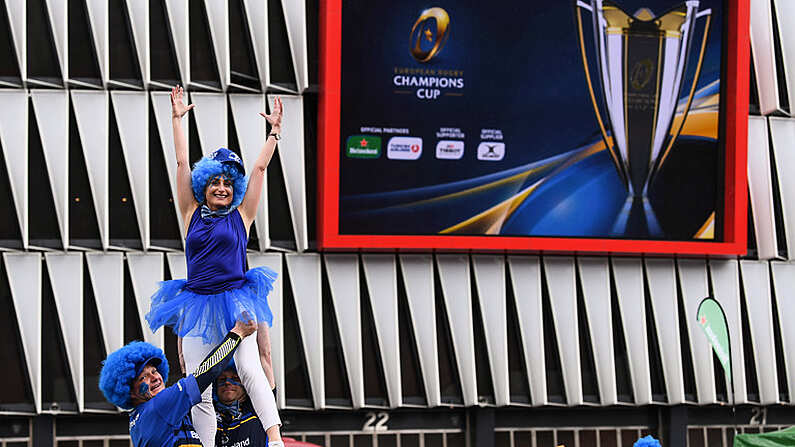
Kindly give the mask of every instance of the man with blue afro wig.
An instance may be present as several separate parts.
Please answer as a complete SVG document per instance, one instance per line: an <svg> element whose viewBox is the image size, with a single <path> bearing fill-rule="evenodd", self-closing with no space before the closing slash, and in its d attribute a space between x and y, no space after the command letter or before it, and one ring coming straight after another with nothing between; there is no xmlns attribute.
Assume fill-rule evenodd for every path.
<svg viewBox="0 0 795 447"><path fill-rule="evenodd" d="M133 342L111 353L103 363L99 384L101 390L108 401L124 409L131 409L129 427L131 439L135 447L146 447L201 446L201 441L193 426L190 416L191 407L201 401L201 393L214 383L219 374L226 368L243 339L257 330L257 323L251 319L244 323L239 320L218 346L210 352L193 373L169 387L164 386L168 375L168 363L162 350L146 342Z"/></svg>

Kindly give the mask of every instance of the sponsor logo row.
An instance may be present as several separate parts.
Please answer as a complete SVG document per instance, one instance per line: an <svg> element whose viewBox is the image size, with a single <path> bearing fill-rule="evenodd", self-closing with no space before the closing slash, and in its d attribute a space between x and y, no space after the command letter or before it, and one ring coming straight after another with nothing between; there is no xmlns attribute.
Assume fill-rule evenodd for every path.
<svg viewBox="0 0 795 447"><path fill-rule="evenodd" d="M423 139L418 137L396 136L389 139L386 146L386 155L388 159L403 160L418 160L423 153ZM380 136L354 135L348 138L346 144L346 155L351 158L375 159L380 158L382 151L382 140ZM436 142L435 155L436 159L457 160L463 157L465 150L464 142L459 140L440 140ZM500 161L505 157L505 144L501 142L483 141L477 146L477 160Z"/></svg>

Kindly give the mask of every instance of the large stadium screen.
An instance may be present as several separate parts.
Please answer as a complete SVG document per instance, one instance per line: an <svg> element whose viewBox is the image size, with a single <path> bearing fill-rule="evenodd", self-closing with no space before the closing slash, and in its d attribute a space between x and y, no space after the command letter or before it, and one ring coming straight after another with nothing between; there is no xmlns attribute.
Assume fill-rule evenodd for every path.
<svg viewBox="0 0 795 447"><path fill-rule="evenodd" d="M746 214L745 154L748 99L747 1L701 0L588 0L553 2L446 0L324 0L321 10L320 199L320 245L322 249L479 249L736 254L745 252Z"/></svg>

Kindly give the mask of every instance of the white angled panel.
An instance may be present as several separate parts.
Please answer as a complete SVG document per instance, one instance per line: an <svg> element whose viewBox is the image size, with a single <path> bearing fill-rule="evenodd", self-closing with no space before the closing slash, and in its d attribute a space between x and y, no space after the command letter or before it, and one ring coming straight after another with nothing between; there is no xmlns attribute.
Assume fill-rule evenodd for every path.
<svg viewBox="0 0 795 447"><path fill-rule="evenodd" d="M124 269L122 253L85 253L86 261L90 278L90 282L96 303L101 331L106 352L112 352L123 346L124 322L123 318L124 302Z"/></svg>
<svg viewBox="0 0 795 447"><path fill-rule="evenodd" d="M69 147L69 119L68 90L32 90L30 91L42 146L53 195L56 215L58 221L64 248L68 245L68 175L69 165L68 161Z"/></svg>
<svg viewBox="0 0 795 447"><path fill-rule="evenodd" d="M323 354L323 326L321 284L321 260L319 254L287 254L285 257L287 264L303 344L314 401L315 409L321 409L325 407L325 392Z"/></svg>
<svg viewBox="0 0 795 447"><path fill-rule="evenodd" d="M78 128L90 185L94 201L101 241L103 249L107 249L109 228L108 215L108 194L109 174L108 160L109 146L108 125L109 115L107 91L89 91L71 90L71 96Z"/></svg>
<svg viewBox="0 0 795 447"><path fill-rule="evenodd" d="M220 147L228 148L227 106L226 99L226 95L222 93L190 93L190 101L197 106L193 110L196 121L196 126L203 154L206 155L214 151Z"/></svg>
<svg viewBox="0 0 795 447"><path fill-rule="evenodd" d="M49 13L49 18L52 25L53 38L55 42L55 46L60 65L60 69L64 83L67 79L68 45L67 41L68 19L68 15L67 10L68 2L61 0L45 0L46 6Z"/></svg>
<svg viewBox="0 0 795 447"><path fill-rule="evenodd" d="M159 282L163 280L163 257L162 253L128 253L126 256L133 288L136 299L137 307L144 340L163 349L164 343L164 336L165 328L161 328L158 333L154 333L150 330L145 318L150 309L151 297L157 290Z"/></svg>
<svg viewBox="0 0 795 447"><path fill-rule="evenodd" d="M529 386L532 404L536 406L547 404L546 368L545 364L544 345L539 341L544 340L542 310L541 273L539 257L534 256L508 256L508 262L518 319L519 330L524 350L525 367L528 374Z"/></svg>
<svg viewBox="0 0 795 447"><path fill-rule="evenodd" d="M258 114L265 111L265 99L263 95L240 94L230 94L229 98L237 136L244 165L249 173L261 150L266 138L266 131L265 120ZM271 247L270 246L268 215L267 171L263 183L263 191L258 206L255 224L261 252Z"/></svg>
<svg viewBox="0 0 795 447"><path fill-rule="evenodd" d="M711 404L716 403L716 394L714 374L714 366L711 346L697 321L697 312L700 302L709 295L706 261L697 259L681 259L677 261L677 266L681 287L684 312L684 318L686 322L692 360L698 399L698 404Z"/></svg>
<svg viewBox="0 0 795 447"><path fill-rule="evenodd" d="M83 326L83 253L46 253L45 258L59 321L62 332L67 359L71 374L79 411L83 411L84 401L83 361L84 357Z"/></svg>
<svg viewBox="0 0 795 447"><path fill-rule="evenodd" d="M41 282L42 278L41 265L41 256L37 253L3 253L4 260L21 339L23 352L26 363L36 411L41 412L42 393L41 322L42 315L41 298Z"/></svg>
<svg viewBox="0 0 795 447"><path fill-rule="evenodd" d="M150 241L149 214L149 153L148 128L149 120L148 97L146 92L134 92L112 91L111 95L116 121L129 179L137 218L144 249L148 249Z"/></svg>
<svg viewBox="0 0 795 447"><path fill-rule="evenodd" d="M298 90L300 93L308 87L308 62L307 39L306 6L306 2L289 0L282 0L282 8L284 13L290 47Z"/></svg>
<svg viewBox="0 0 795 447"><path fill-rule="evenodd" d="M773 0L778 24L779 40L781 48L782 58L788 96L790 115L795 115L795 65L795 25L795 2L788 0Z"/></svg>
<svg viewBox="0 0 795 447"><path fill-rule="evenodd" d="M788 96L790 115L795 115L795 81L795 68L792 67L795 62L795 2L788 0L773 0L774 7L776 11L776 16L782 56L782 63ZM780 89L785 86L779 86Z"/></svg>
<svg viewBox="0 0 795 447"><path fill-rule="evenodd" d="M368 292L370 297L379 349L381 353L388 396L391 407L398 407L402 405L402 392L400 366L400 344L398 318L397 281L396 263L394 255L369 254L362 256L362 260Z"/></svg>
<svg viewBox="0 0 795 447"><path fill-rule="evenodd" d="M771 268L773 277L775 292L774 294L776 301L778 315L779 329L781 336L782 348L787 376L788 389L792 389L795 384L795 326L789 323L789 318L795 314L795 264L791 263L771 262Z"/></svg>
<svg viewBox="0 0 795 447"><path fill-rule="evenodd" d="M748 178L750 193L750 203L753 217L758 259L770 259L777 256L777 247L771 173L770 168L770 157L767 121L765 117L750 116L748 134Z"/></svg>
<svg viewBox="0 0 795 447"><path fill-rule="evenodd" d="M1 90L0 96L0 144L2 148L12 195L14 199L13 209L15 209L22 237L23 246L27 247L28 239L28 114L27 91L23 90ZM5 213L11 213L10 208Z"/></svg>
<svg viewBox="0 0 795 447"><path fill-rule="evenodd" d="M168 177L171 190L171 196L176 199L178 196L177 192L176 179L177 166L176 159L172 126L170 94L167 92L151 92L151 99L165 162ZM182 214L179 211L177 200L173 200L174 212L177 217L180 232L184 247L185 227ZM190 113L187 113L182 120L182 125L186 143L187 145L189 140L188 134Z"/></svg>
<svg viewBox="0 0 795 447"><path fill-rule="evenodd" d="M795 176L791 175L795 167L795 152L792 146L795 139L795 119L789 118L770 117L768 122L771 137L777 175L783 221L787 246L787 252L790 259L795 258ZM795 2L790 3L795 6ZM795 78L795 72L792 77Z"/></svg>
<svg viewBox="0 0 795 447"><path fill-rule="evenodd" d="M679 333L679 318L674 261L669 258L652 258L645 261L648 278L648 284L655 325L662 363L663 372L667 393L668 403L673 404L684 403L684 392L683 371L681 357L681 345Z"/></svg>
<svg viewBox="0 0 795 447"><path fill-rule="evenodd" d="M347 372L350 385L353 407L360 408L365 405L362 355L362 340L359 280L359 260L357 254L328 254L324 257L335 314Z"/></svg>
<svg viewBox="0 0 795 447"><path fill-rule="evenodd" d="M134 0L126 0L126 7L131 24L132 38L132 42L136 49L144 87L148 85L150 80L149 67L150 63L149 52L149 2Z"/></svg>
<svg viewBox="0 0 795 447"><path fill-rule="evenodd" d="M243 0L243 4L246 12L246 17L255 58L261 83L262 91L266 90L270 79L269 72L268 20L267 17L267 2L259 0Z"/></svg>
<svg viewBox="0 0 795 447"><path fill-rule="evenodd" d="M477 405L477 389L472 311L469 261L466 255L450 254L452 255L436 255L437 263L454 351L462 388L464 406Z"/></svg>
<svg viewBox="0 0 795 447"><path fill-rule="evenodd" d="M612 320L612 310L608 259L604 257L580 257L577 263L583 290L583 298L590 335L591 345L587 348L593 351L596 373L600 396L601 405L613 405L617 403L616 372L615 368Z"/></svg>
<svg viewBox="0 0 795 447"><path fill-rule="evenodd" d="M278 149L287 193L288 203L292 218L294 232L296 239L297 251L302 252L308 248L307 220L306 213L307 204L306 199L306 179L305 168L303 114L303 99L299 96L280 96L283 103L284 113L282 127L282 137ZM274 95L268 95L268 103L273 104Z"/></svg>
<svg viewBox="0 0 795 447"><path fill-rule="evenodd" d="M277 401L282 408L286 400L285 389L284 334L283 290L282 257L280 254L269 253L267 254L249 254L248 259L249 267L252 268L260 266L265 266L276 272L278 276L273 285L273 289L268 297L268 303L273 314L273 321L269 331L271 343L271 356L273 372L277 388Z"/></svg>
<svg viewBox="0 0 795 447"><path fill-rule="evenodd" d="M545 257L543 258L556 339L560 356L567 401L568 405L579 405L583 403L579 341L579 329L576 296L576 283L574 265L574 259L570 257Z"/></svg>
<svg viewBox="0 0 795 447"><path fill-rule="evenodd" d="M23 81L26 77L26 0L5 0L6 12L8 17L17 58L17 62L20 70L20 74Z"/></svg>
<svg viewBox="0 0 795 447"><path fill-rule="evenodd" d="M229 39L229 29L228 10L229 6L227 1L209 0L204 0L205 9L207 13L211 39L213 43L222 90L226 90L230 80Z"/></svg>
<svg viewBox="0 0 795 447"><path fill-rule="evenodd" d="M778 89L772 20L771 0L750 0L750 37L751 47L761 111L765 115L781 109L779 101ZM749 145L749 157L751 151Z"/></svg>
<svg viewBox="0 0 795 447"><path fill-rule="evenodd" d="M106 84L109 76L108 27L108 10L109 2L106 0L86 0L87 11L99 65L103 85Z"/></svg>
<svg viewBox="0 0 795 447"><path fill-rule="evenodd" d="M649 404L652 400L647 339L643 273L640 259L626 258L613 258L612 262L623 329L627 350L627 355L635 400L637 404Z"/></svg>
<svg viewBox="0 0 795 447"><path fill-rule="evenodd" d="M187 270L185 254L182 252L170 252L166 254L168 266L172 279L187 279Z"/></svg>
<svg viewBox="0 0 795 447"><path fill-rule="evenodd" d="M433 268L433 259L431 255L425 254L418 254L414 255L400 255L400 265L406 293L411 322L416 341L418 355L426 391L428 406L433 407L441 404L438 357Z"/></svg>
<svg viewBox="0 0 795 447"><path fill-rule="evenodd" d="M507 319L505 273L505 261L503 256L477 255L472 255L472 261L476 282L479 304L482 317L495 395L495 404L499 406L509 406L510 393L507 338Z"/></svg>
<svg viewBox="0 0 795 447"><path fill-rule="evenodd" d="M740 260L741 275L746 307L748 315L751 338L758 380L760 403L766 405L778 403L779 399L777 374L770 290L769 266L767 262L762 261Z"/></svg>
<svg viewBox="0 0 795 447"><path fill-rule="evenodd" d="M189 13L188 6L189 0L171 0L164 2L168 18L177 60L183 85L188 85L190 81L189 26Z"/></svg>
<svg viewBox="0 0 795 447"><path fill-rule="evenodd" d="M743 346L742 329L740 317L740 291L738 262L734 260L709 260L709 266L710 278L715 298L721 305L725 312L728 325L732 366L732 378L734 393L734 404L748 403L746 390L745 365ZM726 387L731 389L730 383Z"/></svg>

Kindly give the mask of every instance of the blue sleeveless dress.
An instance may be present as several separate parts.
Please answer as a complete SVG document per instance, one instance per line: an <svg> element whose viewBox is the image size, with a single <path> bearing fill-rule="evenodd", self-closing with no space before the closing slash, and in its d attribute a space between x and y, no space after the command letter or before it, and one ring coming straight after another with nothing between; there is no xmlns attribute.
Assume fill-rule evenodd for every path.
<svg viewBox="0 0 795 447"><path fill-rule="evenodd" d="M219 343L238 320L243 320L244 313L259 323L266 322L271 326L273 318L267 299L278 274L264 266L245 271L247 238L245 226L238 210L231 211L226 216L203 218L198 207L192 215L187 234L185 251L188 278L161 282L158 291L152 296L150 310L145 319L153 332L162 326L170 326L178 336L202 337L204 344Z"/></svg>

